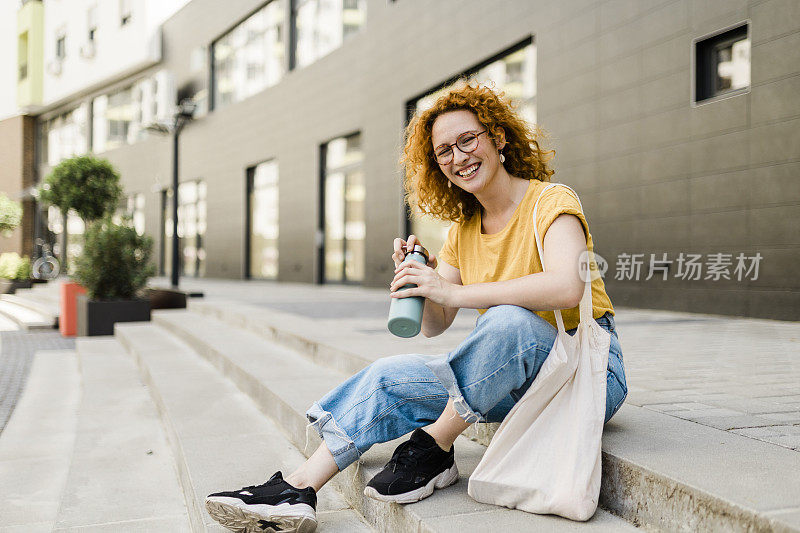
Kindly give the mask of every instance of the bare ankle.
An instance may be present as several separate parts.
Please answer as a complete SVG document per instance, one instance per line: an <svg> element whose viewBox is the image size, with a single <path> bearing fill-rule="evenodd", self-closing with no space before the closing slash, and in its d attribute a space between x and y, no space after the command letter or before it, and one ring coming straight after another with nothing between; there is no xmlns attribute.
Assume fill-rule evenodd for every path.
<svg viewBox="0 0 800 533"><path fill-rule="evenodd" d="M432 437L433 437L439 447L445 452L449 452L451 448L453 443L445 440L440 437L434 428L432 430L432 426L428 426L428 427L421 428Z"/></svg>
<svg viewBox="0 0 800 533"><path fill-rule="evenodd" d="M296 488L299 489L305 488L311 485L307 480L306 476L299 470L298 470L285 477L284 481Z"/></svg>

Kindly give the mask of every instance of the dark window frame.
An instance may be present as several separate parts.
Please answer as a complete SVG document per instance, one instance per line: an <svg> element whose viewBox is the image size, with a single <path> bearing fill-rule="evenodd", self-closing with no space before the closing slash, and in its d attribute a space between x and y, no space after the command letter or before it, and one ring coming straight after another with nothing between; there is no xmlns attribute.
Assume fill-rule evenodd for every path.
<svg viewBox="0 0 800 533"><path fill-rule="evenodd" d="M715 52L720 48L744 39L751 39L750 32L750 21L748 20L693 40L692 47L693 60L692 103L695 106L746 93L750 91L752 83L745 87L720 91L716 89L717 58Z"/></svg>
<svg viewBox="0 0 800 533"><path fill-rule="evenodd" d="M289 60L287 70L292 71L298 69L297 60L297 13L302 4L306 3L311 0L286 0L290 7L289 12L289 18L288 22L289 26L288 36L290 47L290 52L287 56ZM327 55L344 46L346 40L343 36L342 45L323 55ZM318 61L322 57L319 57L311 63L300 68L305 68ZM358 31L362 31L366 27L367 21L365 21L364 26ZM368 1L365 0L365 9L368 9ZM344 8L344 1L343 3L343 10Z"/></svg>
<svg viewBox="0 0 800 533"><path fill-rule="evenodd" d="M87 38L88 42L94 42L96 37L97 27L97 5L93 4L87 12Z"/></svg>
<svg viewBox="0 0 800 533"><path fill-rule="evenodd" d="M120 0L119 6L120 8L120 27L124 26L130 23L132 16L132 6L129 0Z"/></svg>
<svg viewBox="0 0 800 533"><path fill-rule="evenodd" d="M216 90L215 48L218 42L259 11L276 0L267 0L254 9L249 12L216 36L210 43L208 47L209 75L209 79L208 88L209 86L208 109L209 113L213 112L216 108L217 104L215 96ZM291 70L289 58L284 57L284 65L287 74ZM291 9L294 0L285 0ZM283 26L287 25L286 13L284 13ZM284 35L288 32L284 31Z"/></svg>
<svg viewBox="0 0 800 533"><path fill-rule="evenodd" d="M62 61L66 58L66 33L61 33L56 35L56 45L55 56L57 60Z"/></svg>
<svg viewBox="0 0 800 533"><path fill-rule="evenodd" d="M172 190L172 185L161 190L162 204L161 228L160 231L162 236L160 250L161 258L159 268L162 276L166 276L166 264L167 258L165 257L167 236L166 235L166 222L167 218L172 216L172 199L170 193ZM188 274L184 273L185 262L183 256L183 249L185 244L185 240L179 237L178 242L180 251L178 255L178 269L181 277L198 278L206 277L205 274L200 276L200 265L201 261L198 253L195 257L194 263L194 274ZM201 177L180 181L178 186L188 183L194 183L198 188L201 183L207 184L206 178ZM196 250L205 249L204 232L202 235L198 233ZM208 220L208 209L206 204L206 212L205 217L207 226ZM196 216L195 223L199 222L199 217ZM179 218L181 205L179 202ZM207 203L207 192L205 199ZM171 254L169 259L171 263ZM195 204L199 201L196 199ZM170 241L173 237L169 237Z"/></svg>
<svg viewBox="0 0 800 533"><path fill-rule="evenodd" d="M275 161L277 162L277 157L271 157L247 166L245 170L246 182L245 197L245 245L244 252L245 256L243 278L251 281L253 279L263 281L277 281L279 277L274 280L270 278L253 277L251 267L252 241L252 217L251 213L252 209L252 195L254 191L254 183L255 171L257 167L263 164ZM278 276L280 276L280 269L279 272Z"/></svg>
<svg viewBox="0 0 800 533"><path fill-rule="evenodd" d="M318 209L318 223L316 235L318 235L317 254L318 252L317 261L318 270L315 282L320 285L329 284L360 286L364 285L362 281L352 280L347 279L346 271L347 263L343 260L342 267L342 279L329 281L325 278L325 253L326 249L325 242L325 205L326 197L325 192L326 184L327 150L329 143L337 139L351 137L357 135L363 135L362 130L355 130L350 132L332 137L320 143L319 148L319 165L318 196L319 200ZM347 239L346 232L343 236L343 249L347 251ZM359 164L363 167L366 159ZM345 221L346 219L346 207L345 209Z"/></svg>

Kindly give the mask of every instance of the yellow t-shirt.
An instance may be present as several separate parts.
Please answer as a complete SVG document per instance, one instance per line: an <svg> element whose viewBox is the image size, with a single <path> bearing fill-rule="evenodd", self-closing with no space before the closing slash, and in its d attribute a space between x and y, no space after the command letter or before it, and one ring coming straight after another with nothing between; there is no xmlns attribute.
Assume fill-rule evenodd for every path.
<svg viewBox="0 0 800 533"><path fill-rule="evenodd" d="M460 270L462 285L509 280L543 271L537 248L535 235L532 223L534 207L539 194L549 184L532 178L525 195L507 224L500 232L492 234L481 234L482 223L480 210L465 223L451 223L446 241L436 258ZM548 228L558 216L565 213L576 215L580 220L587 238L587 250L593 253L593 243L587 222L577 199L570 190L562 186L551 187L542 195L537 212L537 225L542 245ZM591 284L593 309L593 317L598 318L608 311L615 314L601 278L597 277ZM579 306L561 311L566 330L576 328L579 322ZM540 316L556 327L554 311L535 311ZM486 309L478 309L482 315Z"/></svg>

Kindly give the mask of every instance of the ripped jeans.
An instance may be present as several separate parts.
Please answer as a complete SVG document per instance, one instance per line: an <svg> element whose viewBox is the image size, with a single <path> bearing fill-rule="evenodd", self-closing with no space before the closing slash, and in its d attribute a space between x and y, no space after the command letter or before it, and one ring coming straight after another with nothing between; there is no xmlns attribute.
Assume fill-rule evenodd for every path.
<svg viewBox="0 0 800 533"><path fill-rule="evenodd" d="M466 422L500 422L533 382L555 341L557 329L532 311L518 306L501 305L489 308L477 321L476 326L466 339L452 352L442 355L404 354L379 359L349 378L312 405L305 415L324 440L340 470L345 469L374 444L393 440L419 427L430 425L442 414L450 397L454 397L454 408ZM608 312L595 320L612 335L607 374L606 423L618 411L628 393L621 350L612 314ZM570 329L567 334L573 335L576 329Z"/></svg>

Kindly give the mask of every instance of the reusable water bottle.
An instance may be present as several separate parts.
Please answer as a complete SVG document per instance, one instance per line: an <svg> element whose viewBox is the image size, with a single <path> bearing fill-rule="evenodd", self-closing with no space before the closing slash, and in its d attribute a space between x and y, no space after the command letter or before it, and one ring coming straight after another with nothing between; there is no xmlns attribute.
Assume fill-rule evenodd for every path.
<svg viewBox="0 0 800 533"><path fill-rule="evenodd" d="M414 296L403 298L392 298L391 300L388 323L388 328L390 332L397 336L407 338L414 337L420 332L422 320L425 298L420 296ZM410 253L406 252L406 257L401 265L411 261L416 261L427 265L428 253L426 249L420 245L415 245L413 249ZM400 288L400 290L416 287L417 285L409 283Z"/></svg>

